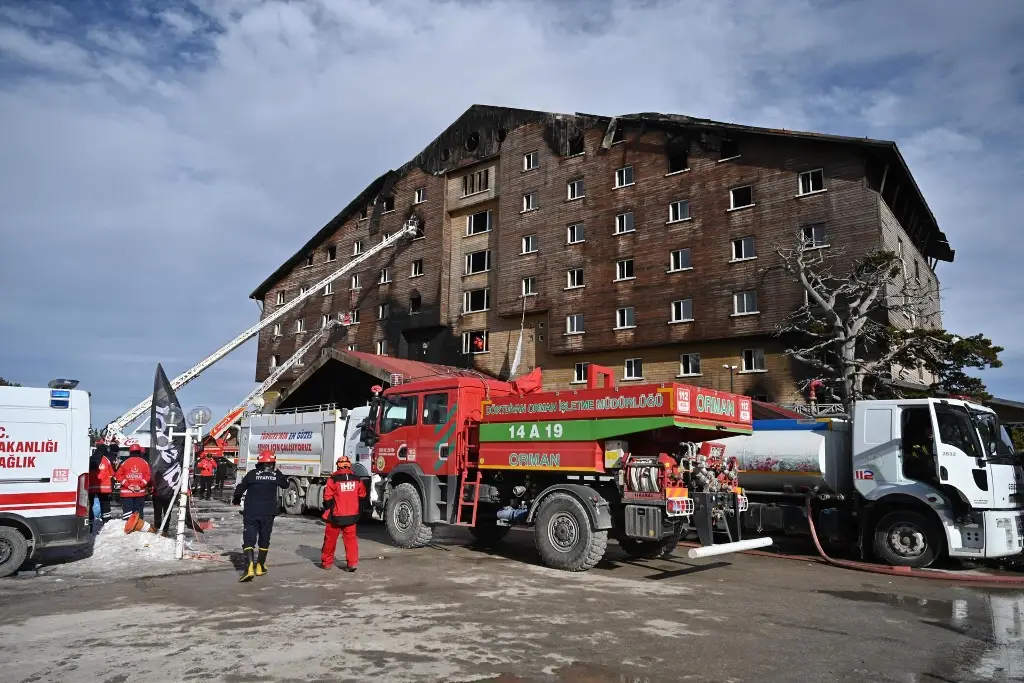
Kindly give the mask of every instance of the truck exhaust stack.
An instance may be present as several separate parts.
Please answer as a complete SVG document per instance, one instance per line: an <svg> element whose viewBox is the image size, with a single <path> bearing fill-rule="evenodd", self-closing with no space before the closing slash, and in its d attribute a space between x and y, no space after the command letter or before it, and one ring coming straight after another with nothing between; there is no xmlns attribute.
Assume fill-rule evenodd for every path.
<svg viewBox="0 0 1024 683"><path fill-rule="evenodd" d="M769 546L773 543L772 539L768 537L762 538L755 538L738 541L733 542L693 548L688 551L688 559L696 559L727 554L736 552L740 552Z"/></svg>

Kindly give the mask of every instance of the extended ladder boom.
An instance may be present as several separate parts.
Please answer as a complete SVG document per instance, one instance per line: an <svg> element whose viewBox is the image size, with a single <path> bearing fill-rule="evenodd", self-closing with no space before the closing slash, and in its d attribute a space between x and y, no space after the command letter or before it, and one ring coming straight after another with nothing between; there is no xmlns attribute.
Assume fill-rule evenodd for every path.
<svg viewBox="0 0 1024 683"><path fill-rule="evenodd" d="M280 365L258 386L220 420L210 431L208 436L215 439L220 438L245 410L256 397L266 392L282 375L293 367L314 345L318 343L327 332L339 323L335 320L331 320L308 340L305 344L293 353L285 362Z"/></svg>
<svg viewBox="0 0 1024 683"><path fill-rule="evenodd" d="M312 286L303 294L284 304L197 364L172 380L171 387L176 391L197 377L204 371L250 339L316 294L332 282L385 249L394 245L406 236L416 234L419 222L412 218L397 232L353 259L345 265ZM118 438L123 436L122 430L141 416L153 404L151 395L120 417L110 423L106 429L108 438Z"/></svg>

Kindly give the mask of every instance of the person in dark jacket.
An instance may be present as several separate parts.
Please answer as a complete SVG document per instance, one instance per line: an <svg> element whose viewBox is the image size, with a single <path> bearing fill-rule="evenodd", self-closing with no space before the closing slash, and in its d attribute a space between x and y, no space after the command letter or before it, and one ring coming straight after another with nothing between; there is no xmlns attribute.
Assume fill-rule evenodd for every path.
<svg viewBox="0 0 1024 683"><path fill-rule="evenodd" d="M332 474L325 487L323 520L327 521L321 555L321 568L330 570L334 563L337 540L340 533L343 540L346 559L346 571L352 572L356 571L358 562L358 543L356 533L356 527L361 511L360 500L367 495L366 488L358 476L353 473L350 459L346 456L340 456L336 463L337 470Z"/></svg>
<svg viewBox="0 0 1024 683"><path fill-rule="evenodd" d="M243 550L245 571L238 581L243 582L251 581L254 576L262 576L267 573L266 562L274 520L279 508L278 490L289 487L287 479L276 467L276 457L272 451L266 450L259 453L256 468L248 472L235 489L231 505L238 506L244 493L245 503L243 510ZM254 548L259 550L254 563Z"/></svg>

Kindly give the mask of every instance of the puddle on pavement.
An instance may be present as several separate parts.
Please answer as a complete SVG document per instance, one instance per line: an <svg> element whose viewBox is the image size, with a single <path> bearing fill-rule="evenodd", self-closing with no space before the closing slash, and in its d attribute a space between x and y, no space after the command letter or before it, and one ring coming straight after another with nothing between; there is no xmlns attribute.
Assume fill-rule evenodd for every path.
<svg viewBox="0 0 1024 683"><path fill-rule="evenodd" d="M961 591L962 598L941 600L867 591L842 591L820 590L815 593L855 602L887 606L911 613L923 623L957 633L975 641L975 646L958 647L959 655L952 663L957 672L973 680L1024 680L1024 594L993 591Z"/></svg>
<svg viewBox="0 0 1024 683"><path fill-rule="evenodd" d="M553 669L554 680L551 676L539 675L535 677L527 678L511 674L503 674L493 678L479 680L475 683L526 683L532 681L558 681L558 683L660 683L669 679L637 674L614 668L576 662L570 665Z"/></svg>

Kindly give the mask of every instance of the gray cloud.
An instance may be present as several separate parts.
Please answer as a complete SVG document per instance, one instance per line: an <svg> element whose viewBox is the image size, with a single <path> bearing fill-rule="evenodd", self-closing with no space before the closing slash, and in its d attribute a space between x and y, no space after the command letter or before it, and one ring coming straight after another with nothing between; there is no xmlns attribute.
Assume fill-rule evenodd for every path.
<svg viewBox="0 0 1024 683"><path fill-rule="evenodd" d="M957 253L957 263L940 266L948 327L960 333L984 332L1007 348L1005 369L986 377L994 393L1023 399L1021 325L1011 306L1024 281L1013 227L1024 213L1021 73L1024 6L1011 0L992 0L981 13L955 1L642 2L473 2L340 0L148 2L134 0L123 15L101 15L90 2L0 8L0 231L4 235L0 284L9 293L0 309L4 375L31 384L69 373L94 392L94 422L100 426L151 391L153 364L160 358L173 376L258 319L248 292L378 174L409 159L472 102L540 109L614 114L658 110L744 123L896 139ZM220 414L252 387L255 345L251 343L181 392L183 404L206 403ZM174 283L173 291L153 291L156 273Z"/></svg>

